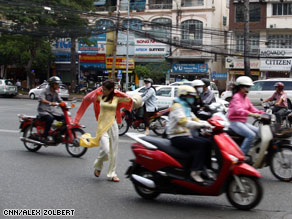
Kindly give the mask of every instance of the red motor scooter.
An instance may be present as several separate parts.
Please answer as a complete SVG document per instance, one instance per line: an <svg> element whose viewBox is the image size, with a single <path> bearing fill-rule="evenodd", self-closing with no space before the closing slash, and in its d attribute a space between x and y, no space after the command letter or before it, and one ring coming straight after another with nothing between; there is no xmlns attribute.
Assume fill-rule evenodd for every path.
<svg viewBox="0 0 292 219"><path fill-rule="evenodd" d="M139 131L140 132L144 132L145 130L145 125L143 115L144 117L144 112L142 112L142 115L138 115L141 114L138 109L136 110L132 110L131 112L126 110L121 111L122 119L122 123L118 124L119 132L119 136L121 136L125 134L129 129L131 127ZM150 125L149 129L153 131L156 135L160 136L163 135L165 128L167 120L165 117L169 114L171 108L167 107L163 107L156 110L158 111L154 113L154 115L150 117Z"/></svg>
<svg viewBox="0 0 292 219"><path fill-rule="evenodd" d="M211 133L211 138L214 143L212 168L215 174L213 179L205 179L205 183L197 183L190 178L190 166L192 159L191 155L172 146L170 140L147 136L135 133L128 133L127 135L136 141L132 146L132 150L136 158L133 161L126 174L131 180L137 193L142 197L146 199L155 199L160 193L211 196L218 196L223 193L226 193L228 199L232 205L241 210L248 210L253 208L258 205L262 198L263 194L263 188L259 180L261 176L257 170L244 162L244 155L238 146L224 131L224 121L218 116L214 116L207 121L214 127Z"/></svg>
<svg viewBox="0 0 292 219"><path fill-rule="evenodd" d="M21 114L18 115L20 123L20 127L19 128L23 135L20 139L23 141L25 147L30 151L35 152L39 150L43 146L56 146L62 143L66 145L66 149L69 154L74 157L80 157L86 153L87 148L80 146L79 142L79 138L85 133L82 128L86 126L72 123L72 118L69 109L76 106L72 103L71 107L67 105L66 101L59 104L64 114L65 120L62 122L57 122L53 124L51 129L49 132L49 136L53 139L48 145L40 141L41 137L44 132L46 122L37 116L29 116Z"/></svg>

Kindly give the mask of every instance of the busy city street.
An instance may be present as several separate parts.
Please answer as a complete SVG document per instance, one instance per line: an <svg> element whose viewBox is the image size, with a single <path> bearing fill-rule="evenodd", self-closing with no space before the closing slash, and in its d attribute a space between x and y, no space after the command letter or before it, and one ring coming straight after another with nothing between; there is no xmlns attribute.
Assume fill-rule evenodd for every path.
<svg viewBox="0 0 292 219"><path fill-rule="evenodd" d="M265 168L260 170L264 192L263 199L257 207L250 211L241 211L234 208L227 200L225 195L215 197L172 195L161 194L156 200L147 201L138 196L134 189L130 180L126 178L124 174L130 164L129 160L134 157L129 147L133 141L126 136L120 137L119 142L117 173L121 180L119 183L107 181L106 174L107 165L97 179L93 174L93 164L98 152L99 148L90 148L85 155L80 158L74 158L69 155L63 145L55 147L43 147L36 153L28 152L19 138L21 134L18 129L19 125L17 114L37 115L37 100L13 98L0 98L0 146L0 166L0 202L1 218L7 218L3 216L4 209L59 209L74 210L74 218L142 218L211 218L248 218L253 219L275 218L292 219L291 197L292 193L291 183L281 182L273 177L269 169ZM92 106L87 111L80 123L86 126L85 131L94 135L96 128L96 123ZM71 110L73 117L81 102L77 101L76 108Z"/></svg>

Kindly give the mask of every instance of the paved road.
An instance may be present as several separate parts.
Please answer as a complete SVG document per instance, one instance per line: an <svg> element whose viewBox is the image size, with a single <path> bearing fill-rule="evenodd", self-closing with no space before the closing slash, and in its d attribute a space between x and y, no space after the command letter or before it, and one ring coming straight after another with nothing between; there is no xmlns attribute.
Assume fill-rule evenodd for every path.
<svg viewBox="0 0 292 219"><path fill-rule="evenodd" d="M267 168L260 170L263 176L263 184L265 191L264 198L258 207L251 211L240 211L233 208L224 195L217 197L207 197L172 195L162 195L154 201L146 201L138 197L129 180L124 177L124 173L129 165L128 160L133 157L130 147L132 141L126 137L120 137L119 154L119 159L117 171L121 179L121 183L114 183L106 180L105 170L99 178L94 178L92 164L98 152L98 148L91 149L81 158L74 158L70 157L63 146L43 148L37 153L27 152L19 138L17 114L21 113L35 115L36 111L37 101L17 99L0 98L0 192L0 218L21 218L19 217L3 217L3 209L75 209L75 216L69 218L90 218L94 219L131 218L147 219L152 218L172 219L177 218L235 218L239 219L248 218L260 219L265 218L292 218L292 183L283 183L275 179ZM87 126L86 131L94 133L96 126L92 107L90 107L81 122ZM76 109L73 109L71 114L75 115Z"/></svg>

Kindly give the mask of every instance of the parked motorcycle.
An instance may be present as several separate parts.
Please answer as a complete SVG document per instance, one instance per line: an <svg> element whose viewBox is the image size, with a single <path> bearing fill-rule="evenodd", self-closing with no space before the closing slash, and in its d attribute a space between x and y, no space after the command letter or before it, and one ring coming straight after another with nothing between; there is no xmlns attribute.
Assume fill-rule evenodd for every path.
<svg viewBox="0 0 292 219"><path fill-rule="evenodd" d="M214 127L211 133L215 148L215 156L217 162L212 164L216 173L216 177L212 180L205 180L205 183L197 183L190 178L190 167L192 159L192 155L177 148L172 146L170 140L133 133L127 133L128 136L136 141L132 146L132 150L135 156L135 160L131 160L132 164L127 171L126 174L131 180L137 193L142 197L146 199L154 199L161 193L193 195L218 196L224 192L232 205L239 209L246 210L252 209L260 203L263 195L263 188L260 182L260 173L254 168L244 162L244 156L237 144L228 136L224 130L223 120L219 116L215 116L207 121Z"/></svg>
<svg viewBox="0 0 292 219"><path fill-rule="evenodd" d="M81 135L85 133L82 128L86 127L79 124L72 123L72 118L69 109L75 106L73 103L69 107L66 102L61 102L60 106L64 114L65 120L61 122L57 122L53 124L48 137L53 139L50 143L46 144L40 141L41 137L44 132L46 122L38 116L29 116L21 114L18 115L20 123L20 129L22 133L23 131L23 136L20 138L27 150L34 152L38 151L42 146L56 146L60 144L60 143L65 144L67 152L74 157L80 157L86 153L87 148L80 146L79 141Z"/></svg>
<svg viewBox="0 0 292 219"><path fill-rule="evenodd" d="M131 112L124 110L123 110L121 114L122 114L122 123L118 125L119 129L119 136L121 136L125 134L129 129L131 127L141 132L145 131L145 125L143 115L139 115L139 110L132 110ZM160 136L164 133L164 129L166 125L166 119L167 118L163 117L168 115L170 111L170 108L166 107L162 107L164 108L159 108L150 119L150 125L149 129L153 131L156 135Z"/></svg>

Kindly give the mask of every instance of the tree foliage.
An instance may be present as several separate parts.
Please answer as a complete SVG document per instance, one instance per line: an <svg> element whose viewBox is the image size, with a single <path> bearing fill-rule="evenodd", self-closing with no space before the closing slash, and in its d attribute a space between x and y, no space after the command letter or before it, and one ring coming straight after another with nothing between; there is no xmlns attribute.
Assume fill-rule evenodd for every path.
<svg viewBox="0 0 292 219"><path fill-rule="evenodd" d="M167 72L169 71L171 66L170 65L167 61L163 61L165 62L157 63L150 63L144 66L142 65L137 65L135 69L136 74L137 74L140 79L145 78L152 78L154 82L155 83L159 84L160 83L164 83L165 81Z"/></svg>
<svg viewBox="0 0 292 219"><path fill-rule="evenodd" d="M62 37L70 37L71 39L75 39L79 37L84 37L90 34L88 30L88 20L81 15L84 10L90 10L93 6L93 0L45 0L12 0L8 1L0 1L0 17L7 21L3 24L0 27L2 34L12 36L16 41L7 42L6 47L18 41L17 44L20 48L24 45L25 49L21 53L17 48L9 48L10 51L3 54L14 54L19 62L18 64L25 64L25 68L30 80L32 79L31 70L34 64L40 66L45 63L49 63L51 56L46 56L42 53L39 57L39 52L44 51L44 48L48 48L45 44ZM74 59L72 62L72 83L75 83L76 68ZM3 62L7 63L11 62L10 57L4 56L0 58ZM72 56L75 57L75 51L74 49ZM29 86L32 87L32 81L30 81ZM75 46L74 40L71 45ZM20 52L21 55L15 54Z"/></svg>

